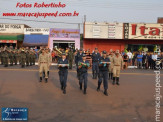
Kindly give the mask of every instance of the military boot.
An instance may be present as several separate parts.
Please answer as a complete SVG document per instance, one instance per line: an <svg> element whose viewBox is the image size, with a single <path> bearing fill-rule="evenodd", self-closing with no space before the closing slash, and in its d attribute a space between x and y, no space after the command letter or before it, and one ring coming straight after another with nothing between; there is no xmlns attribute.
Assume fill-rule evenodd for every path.
<svg viewBox="0 0 163 122"><path fill-rule="evenodd" d="M66 88L64 86L63 90L63 94L66 94Z"/></svg>
<svg viewBox="0 0 163 122"><path fill-rule="evenodd" d="M40 82L42 82L42 77L40 77Z"/></svg>
<svg viewBox="0 0 163 122"><path fill-rule="evenodd" d="M84 88L84 94L86 94L86 88Z"/></svg>
<svg viewBox="0 0 163 122"><path fill-rule="evenodd" d="M116 84L119 85L120 85L119 82L119 77L116 77Z"/></svg>
<svg viewBox="0 0 163 122"><path fill-rule="evenodd" d="M106 89L104 91L104 95L108 96L108 93Z"/></svg>
<svg viewBox="0 0 163 122"><path fill-rule="evenodd" d="M97 91L100 91L100 87L101 83L98 83Z"/></svg>
<svg viewBox="0 0 163 122"><path fill-rule="evenodd" d="M112 84L115 85L115 77L113 77L113 81Z"/></svg>
<svg viewBox="0 0 163 122"><path fill-rule="evenodd" d="M80 90L82 90L82 83L80 83Z"/></svg>
<svg viewBox="0 0 163 122"><path fill-rule="evenodd" d="M48 81L48 78L45 78L45 83L49 82Z"/></svg>

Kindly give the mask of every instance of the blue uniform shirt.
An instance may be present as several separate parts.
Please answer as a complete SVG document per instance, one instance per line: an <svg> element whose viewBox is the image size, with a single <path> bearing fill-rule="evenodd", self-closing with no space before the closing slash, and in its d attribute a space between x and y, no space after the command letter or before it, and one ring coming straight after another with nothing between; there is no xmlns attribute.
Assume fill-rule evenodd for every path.
<svg viewBox="0 0 163 122"><path fill-rule="evenodd" d="M102 66L99 66L99 69L103 71L108 71L108 64L104 63L106 64L102 64ZM100 64L103 62L110 62L110 59L106 57L104 60L104 57L101 57L99 63Z"/></svg>
<svg viewBox="0 0 163 122"><path fill-rule="evenodd" d="M86 60L85 62L82 60L78 62L79 64L78 65L79 67L80 63L83 63L88 64L86 66L82 65L82 66L79 70L80 72L85 73L86 73L90 64L89 65L89 61Z"/></svg>
<svg viewBox="0 0 163 122"><path fill-rule="evenodd" d="M68 64L68 60L67 59L63 60L64 59L59 59L58 62L58 64ZM66 67L59 67L59 71L60 70L68 69L68 66L64 66Z"/></svg>
<svg viewBox="0 0 163 122"><path fill-rule="evenodd" d="M92 62L99 62L100 58L100 54L98 53L94 53L96 52L92 53Z"/></svg>

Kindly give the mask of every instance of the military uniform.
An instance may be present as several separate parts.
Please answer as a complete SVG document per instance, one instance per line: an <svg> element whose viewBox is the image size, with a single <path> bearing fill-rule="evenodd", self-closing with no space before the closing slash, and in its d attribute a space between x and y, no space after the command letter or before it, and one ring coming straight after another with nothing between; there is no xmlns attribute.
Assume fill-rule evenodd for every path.
<svg viewBox="0 0 163 122"><path fill-rule="evenodd" d="M40 82L42 82L42 75L44 70L45 72L45 78L47 84L48 81L48 74L47 73L49 65L49 59L47 54L46 53L42 54L42 52L39 56L38 64L39 66L39 70Z"/></svg>
<svg viewBox="0 0 163 122"><path fill-rule="evenodd" d="M86 94L87 84L88 80L87 76L88 78L88 74L87 71L90 64L89 65L89 61L85 60L85 62L83 59L78 62L79 64L78 63L79 71L79 75L80 73L79 77L80 75L79 80L80 88L82 91L82 84L84 81L84 94ZM84 57L87 55L83 54L83 58Z"/></svg>
<svg viewBox="0 0 163 122"><path fill-rule="evenodd" d="M73 54L72 48L68 53L68 57L69 65L69 69L72 69L73 62L74 56L74 52Z"/></svg>
<svg viewBox="0 0 163 122"><path fill-rule="evenodd" d="M30 54L28 50L26 52L26 66L29 66L30 60Z"/></svg>
<svg viewBox="0 0 163 122"><path fill-rule="evenodd" d="M10 50L9 55L10 62L10 66L13 66L14 60L14 54L12 50Z"/></svg>
<svg viewBox="0 0 163 122"><path fill-rule="evenodd" d="M58 71L61 86L61 90L62 89L64 94L66 94L67 79L68 73L68 61L69 60L65 59L60 58L58 61L58 65L59 73ZM66 55L64 53L61 55Z"/></svg>
<svg viewBox="0 0 163 122"><path fill-rule="evenodd" d="M92 53L92 67L93 79L97 79L97 75L99 74L99 64L100 54L98 53L94 53L96 52Z"/></svg>
<svg viewBox="0 0 163 122"><path fill-rule="evenodd" d="M8 67L9 56L7 50L5 50L3 54L4 67Z"/></svg>
<svg viewBox="0 0 163 122"><path fill-rule="evenodd" d="M110 59L111 64L109 66L109 80L112 79L113 79L113 58L114 56L112 54L107 57Z"/></svg>
<svg viewBox="0 0 163 122"><path fill-rule="evenodd" d="M49 60L49 64L50 64L48 68L48 75L49 77L50 70L50 66L52 62L52 57L50 52L47 53Z"/></svg>
<svg viewBox="0 0 163 122"><path fill-rule="evenodd" d="M22 52L20 54L21 66L23 69L25 66L26 58L26 54L23 49Z"/></svg>
<svg viewBox="0 0 163 122"><path fill-rule="evenodd" d="M108 68L110 61L108 57L103 58L105 57L101 57L99 63L99 77L97 91L101 90L100 89L100 86L102 82L103 79L104 90L104 94L107 96L108 95L107 91L108 87ZM103 51L103 54L106 54L106 51Z"/></svg>
<svg viewBox="0 0 163 122"><path fill-rule="evenodd" d="M16 51L18 50L14 51L14 62L16 66L18 62L18 51Z"/></svg>
<svg viewBox="0 0 163 122"><path fill-rule="evenodd" d="M113 58L113 86L115 84L115 80L116 80L116 84L119 85L119 81L120 71L122 67L123 69L123 59L121 55L119 54L118 55L117 57L116 54ZM120 53L118 51L116 53Z"/></svg>
<svg viewBox="0 0 163 122"><path fill-rule="evenodd" d="M79 53L81 52L77 53L75 61L77 68L77 78L79 79L80 76L79 75L78 62L81 61L84 53L82 52L83 53ZM82 51L81 49L80 51Z"/></svg>

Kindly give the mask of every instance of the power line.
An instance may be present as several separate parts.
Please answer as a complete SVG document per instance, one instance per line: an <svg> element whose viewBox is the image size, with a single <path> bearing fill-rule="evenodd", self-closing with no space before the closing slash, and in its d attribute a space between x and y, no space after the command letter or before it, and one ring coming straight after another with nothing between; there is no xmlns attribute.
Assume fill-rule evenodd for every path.
<svg viewBox="0 0 163 122"><path fill-rule="evenodd" d="M57 22L51 21L47 21L33 20L21 19L7 18L0 18L1 19L14 20L24 21L37 22L43 22L50 23L54 23L67 24L76 24L74 25L83 24L81 23L76 23L62 22Z"/></svg>

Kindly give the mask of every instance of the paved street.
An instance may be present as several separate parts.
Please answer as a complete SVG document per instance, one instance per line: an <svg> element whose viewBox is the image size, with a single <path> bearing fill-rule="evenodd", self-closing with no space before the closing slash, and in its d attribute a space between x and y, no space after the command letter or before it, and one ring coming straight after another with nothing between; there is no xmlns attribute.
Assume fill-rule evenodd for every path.
<svg viewBox="0 0 163 122"><path fill-rule="evenodd" d="M60 89L60 85L58 77L57 68L53 66L51 69L49 81L48 83L39 83L38 70L37 72L38 67L34 66L23 69L19 66L15 66L6 68L0 66L0 107L27 107L29 110L29 122L155 122L155 97L154 99L155 92L155 74L153 70L149 70L129 69L121 72L120 82L121 86L113 86L109 80L109 96L104 96L103 91L103 86L101 87L101 91L99 92L96 91L97 85L97 80L93 80L91 77L91 70L89 70L87 95L85 95L79 90L78 81L76 77L75 69L69 70L67 88L67 93L65 96ZM163 111L163 103L161 99L161 114ZM160 120L163 121L163 116ZM163 77L161 74L161 81Z"/></svg>

